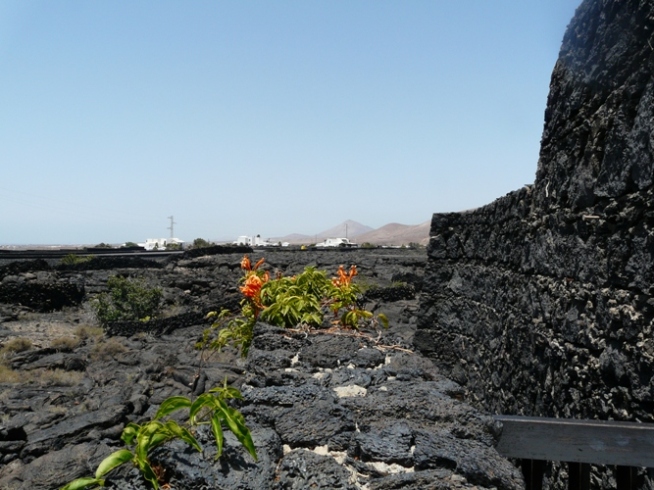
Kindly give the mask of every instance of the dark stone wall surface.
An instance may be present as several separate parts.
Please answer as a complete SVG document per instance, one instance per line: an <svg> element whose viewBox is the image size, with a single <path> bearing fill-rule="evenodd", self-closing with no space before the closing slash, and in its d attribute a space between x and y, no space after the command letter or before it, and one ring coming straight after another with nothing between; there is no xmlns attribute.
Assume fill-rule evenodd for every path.
<svg viewBox="0 0 654 490"><path fill-rule="evenodd" d="M654 421L654 397L652 321L654 317L654 210L652 180L654 169L654 2L631 0L583 1L569 26L552 76L536 182L475 211L434 215L415 344L435 361L447 376L467 386L482 407L500 413L582 418Z"/></svg>

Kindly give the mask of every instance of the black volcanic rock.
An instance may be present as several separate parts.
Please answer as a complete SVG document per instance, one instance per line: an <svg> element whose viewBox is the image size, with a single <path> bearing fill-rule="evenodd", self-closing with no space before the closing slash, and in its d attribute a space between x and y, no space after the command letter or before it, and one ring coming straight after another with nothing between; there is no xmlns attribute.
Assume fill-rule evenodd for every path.
<svg viewBox="0 0 654 490"><path fill-rule="evenodd" d="M535 204L545 209L557 206L575 211L608 204L608 200L651 189L654 175L654 144L651 139L654 132L654 95L652 33L654 29L653 5L647 0L605 0L582 2L566 33L552 77L535 188Z"/></svg>
<svg viewBox="0 0 654 490"><path fill-rule="evenodd" d="M651 333L654 316L654 70L654 3L647 0L584 0L567 30L551 82L536 182L471 212L433 215L415 345L447 375L475 394L476 406L498 413L555 417L654 422L654 344ZM608 482L610 471L593 476L601 489Z"/></svg>
<svg viewBox="0 0 654 490"><path fill-rule="evenodd" d="M51 269L40 271L16 269L9 275L27 282L44 280L77 284L89 291L86 300L105 288L106 279L113 274L137 276L162 289L175 313L156 321L109 325L104 339L83 341L75 348L44 347L16 354L6 359L14 371L30 382L1 384L0 411L0 488L10 490L56 489L77 477L90 476L103 457L124 446L119 438L126 423L150 420L164 399L177 395L194 397L225 381L241 390L244 399L234 404L245 416L260 458L256 463L228 430L225 435L224 454L215 462L216 446L207 426L198 427L195 434L205 450L201 454L176 440L153 451L151 461L164 467L171 489L217 488L265 490L317 488L327 489L384 488L522 488L520 473L493 449L500 430L491 418L466 405L462 388L440 374L431 361L408 350L415 326L416 299L376 299L364 305L390 314L390 329L339 332L287 330L259 323L247 359L242 359L230 348L219 354L200 353L194 347L207 323L203 315L208 309L238 303L239 254L216 254L170 260L161 267L75 270ZM334 273L340 265L358 264L362 281L383 289L392 285L392 278L398 274L419 278L426 259L423 251L379 250L338 252L306 251L265 251L266 265L272 272L297 273L310 264ZM107 488L142 490L149 488L136 469L127 464L109 474ZM75 325L75 309L60 313ZM17 322L3 320L5 333Z"/></svg>

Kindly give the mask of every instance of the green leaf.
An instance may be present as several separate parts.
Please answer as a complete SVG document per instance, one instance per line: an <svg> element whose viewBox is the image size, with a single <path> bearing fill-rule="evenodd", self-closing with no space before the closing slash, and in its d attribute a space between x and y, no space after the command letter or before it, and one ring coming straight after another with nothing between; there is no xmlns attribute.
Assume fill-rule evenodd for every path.
<svg viewBox="0 0 654 490"><path fill-rule="evenodd" d="M237 410L228 406L223 402L219 402L219 410L222 412L223 418L230 429L241 443L256 461L258 460L255 447L251 437L250 432L246 425L243 422L243 416Z"/></svg>
<svg viewBox="0 0 654 490"><path fill-rule="evenodd" d="M164 429L161 429L151 436L148 445L146 449L148 453L160 445L175 437L170 432Z"/></svg>
<svg viewBox="0 0 654 490"><path fill-rule="evenodd" d="M160 421L150 421L145 424L143 424L137 436L137 441L135 451L136 459L139 465L143 462L147 461L148 452L153 448L164 442L166 438L166 434L159 432L163 429L163 425Z"/></svg>
<svg viewBox="0 0 654 490"><path fill-rule="evenodd" d="M96 478L84 477L75 480L69 483L65 486L59 490L82 490L92 486L104 486L104 480Z"/></svg>
<svg viewBox="0 0 654 490"><path fill-rule="evenodd" d="M122 449L115 452L106 457L100 464L97 469L95 474L95 478L99 479L113 469L129 461L133 458L132 452L126 449Z"/></svg>
<svg viewBox="0 0 654 490"><path fill-rule="evenodd" d="M149 461L145 460L138 466L145 479L149 481L152 485L155 490L159 490L159 483L156 475L149 462Z"/></svg>
<svg viewBox="0 0 654 490"><path fill-rule="evenodd" d="M189 415L190 420L193 425L198 424L196 418L201 409L206 406L210 406L213 410L214 396L209 393L204 393L197 398L192 404L190 408Z"/></svg>
<svg viewBox="0 0 654 490"><path fill-rule="evenodd" d="M389 326L389 321L386 315L382 313L381 313L377 315L377 316L379 320L385 328L388 328Z"/></svg>
<svg viewBox="0 0 654 490"><path fill-rule="evenodd" d="M190 407L192 403L190 399L186 397L182 396L173 396L163 401L160 406L154 417L155 420L163 417L173 412L181 409Z"/></svg>
<svg viewBox="0 0 654 490"><path fill-rule="evenodd" d="M238 389L233 387L230 387L225 384L224 386L220 386L212 388L207 392L216 394L219 399L243 399L242 395Z"/></svg>
<svg viewBox="0 0 654 490"><path fill-rule="evenodd" d="M211 420L212 431L216 440L217 452L215 459L219 459L222 453L224 440L224 435L222 429L222 423L221 416L220 412L217 411L212 415Z"/></svg>
<svg viewBox="0 0 654 490"><path fill-rule="evenodd" d="M137 435L139 430L140 430L140 426L134 423L130 422L126 426L123 430L121 438L127 445L131 445L134 439Z"/></svg>
<svg viewBox="0 0 654 490"><path fill-rule="evenodd" d="M166 424L166 428L173 434L200 452L202 452L202 448L193 435L186 429L182 427L176 422L172 420L168 420Z"/></svg>

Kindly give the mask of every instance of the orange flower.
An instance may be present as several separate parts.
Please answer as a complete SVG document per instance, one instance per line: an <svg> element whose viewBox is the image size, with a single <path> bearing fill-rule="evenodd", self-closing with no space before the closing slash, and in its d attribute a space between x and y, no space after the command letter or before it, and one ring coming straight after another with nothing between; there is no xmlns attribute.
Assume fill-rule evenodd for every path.
<svg viewBox="0 0 654 490"><path fill-rule="evenodd" d="M250 260L248 255L246 254L241 261L240 265L242 269L248 271L248 272L252 271L256 271L265 261L265 259L263 258L259 259L253 267Z"/></svg>
<svg viewBox="0 0 654 490"><path fill-rule="evenodd" d="M333 284L338 287L346 286L350 284L354 276L356 276L358 272L357 271L356 265L352 265L349 272L350 273L346 272L343 265L340 265L338 271L337 270L338 277L332 279Z"/></svg>
<svg viewBox="0 0 654 490"><path fill-rule="evenodd" d="M247 273L244 284L240 289L240 290L244 296L252 301L257 307L261 308L260 299L261 288L265 283L269 281L270 274L267 270L263 274L252 271Z"/></svg>
<svg viewBox="0 0 654 490"><path fill-rule="evenodd" d="M245 283L240 289L244 296L251 299L256 299L259 295L264 282L261 277L255 274L250 274L246 279Z"/></svg>

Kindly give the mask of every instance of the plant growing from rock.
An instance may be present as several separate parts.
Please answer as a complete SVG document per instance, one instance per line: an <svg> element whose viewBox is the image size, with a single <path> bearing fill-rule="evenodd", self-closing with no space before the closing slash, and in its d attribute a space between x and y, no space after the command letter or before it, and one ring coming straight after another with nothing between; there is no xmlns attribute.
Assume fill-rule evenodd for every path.
<svg viewBox="0 0 654 490"><path fill-rule="evenodd" d="M210 424L216 443L217 452L215 459L221 458L223 447L223 424L227 426L256 462L257 458L256 450L243 416L239 411L227 404L226 399L243 399L240 391L235 388L227 386L226 379L223 386L214 388L199 396L189 408L191 422L196 425L206 423Z"/></svg>
<svg viewBox="0 0 654 490"><path fill-rule="evenodd" d="M103 328L86 325L80 325L74 329L73 334L80 339L80 341L92 340L96 340L100 339L104 334Z"/></svg>
<svg viewBox="0 0 654 490"><path fill-rule="evenodd" d="M195 238L190 248L195 249L211 247L213 244L209 241L202 238Z"/></svg>
<svg viewBox="0 0 654 490"><path fill-rule="evenodd" d="M300 275L291 277L280 277L266 284L261 290L261 302L263 309L260 315L261 320L276 326L287 327L294 327L301 324L313 327L321 326L323 319L322 307L325 303L324 299L330 294L330 286L331 282L324 271L319 271L312 267L307 267Z"/></svg>
<svg viewBox="0 0 654 490"><path fill-rule="evenodd" d="M90 357L94 360L108 360L119 354L126 352L129 350L118 338L112 337L105 340L102 340L94 344L90 352Z"/></svg>
<svg viewBox="0 0 654 490"><path fill-rule="evenodd" d="M30 339L23 337L14 337L4 343L0 349L0 356L3 356L9 353L18 353L26 351L31 349L33 345Z"/></svg>
<svg viewBox="0 0 654 490"><path fill-rule="evenodd" d="M252 457L257 460L256 450L243 416L239 411L227 404L228 399L242 399L241 393L237 389L227 386L226 379L223 386L214 388L201 395L193 401L185 396L173 396L163 401L153 419L140 424L128 423L120 437L127 446L133 446L133 449L121 449L107 456L100 464L96 470L94 477L78 478L65 486L60 490L80 490L104 485L106 475L115 468L131 461L155 490L159 488L164 473L163 468L153 463L150 458L151 452L163 444L174 439L180 439L198 451L204 451L201 446L188 428L171 419L164 421L162 419L181 409L189 409L188 426L192 426L204 423L209 423L216 441L217 450L216 459L221 458L223 447L223 426L231 430Z"/></svg>
<svg viewBox="0 0 654 490"><path fill-rule="evenodd" d="M280 276L271 280L268 272L261 269L265 259L260 259L253 267L247 254L241 262L241 268L245 271L240 289L244 297L241 302L241 314L235 317L226 308L219 312L210 312L207 317L217 319L210 328L205 330L202 340L198 343L198 347L219 350L227 345L232 345L240 349L242 355L246 356L252 340L254 324L259 319L275 326L294 328L300 325L311 328L319 327L324 323L324 310L331 310L335 319L332 323L338 326L357 329L364 322L381 322L386 328L389 322L383 313L376 316L371 312L360 308L357 302L361 292L358 286L352 282L357 273L357 268L353 265L347 272L344 266L340 266L335 277L330 280L325 272L308 266L300 275L289 277Z"/></svg>
<svg viewBox="0 0 654 490"><path fill-rule="evenodd" d="M50 347L59 351L63 351L68 352L79 346L82 340L78 337L59 337L54 339L50 343Z"/></svg>
<svg viewBox="0 0 654 490"><path fill-rule="evenodd" d="M61 259L60 263L63 265L74 265L89 262L95 258L91 255L83 256L75 254L68 254Z"/></svg>
<svg viewBox="0 0 654 490"><path fill-rule="evenodd" d="M141 279L131 279L119 276L112 276L107 280L108 291L101 293L94 298L92 305L97 320L103 325L118 321L146 321L157 316L161 312L163 295L161 289L150 287Z"/></svg>
<svg viewBox="0 0 654 490"><path fill-rule="evenodd" d="M241 315L234 318L229 310L224 309L219 313L214 311L208 314L206 318L216 318L211 328L204 330L203 338L196 347L203 348L207 347L218 350L227 345L233 345L239 349L244 357L247 353L253 334L253 328L263 307L261 300L261 291L263 284L269 281L269 273L259 269L264 262L261 258L254 266L246 254L241 261L241 269L245 271L241 281L242 285L239 289L243 295L241 302Z"/></svg>

